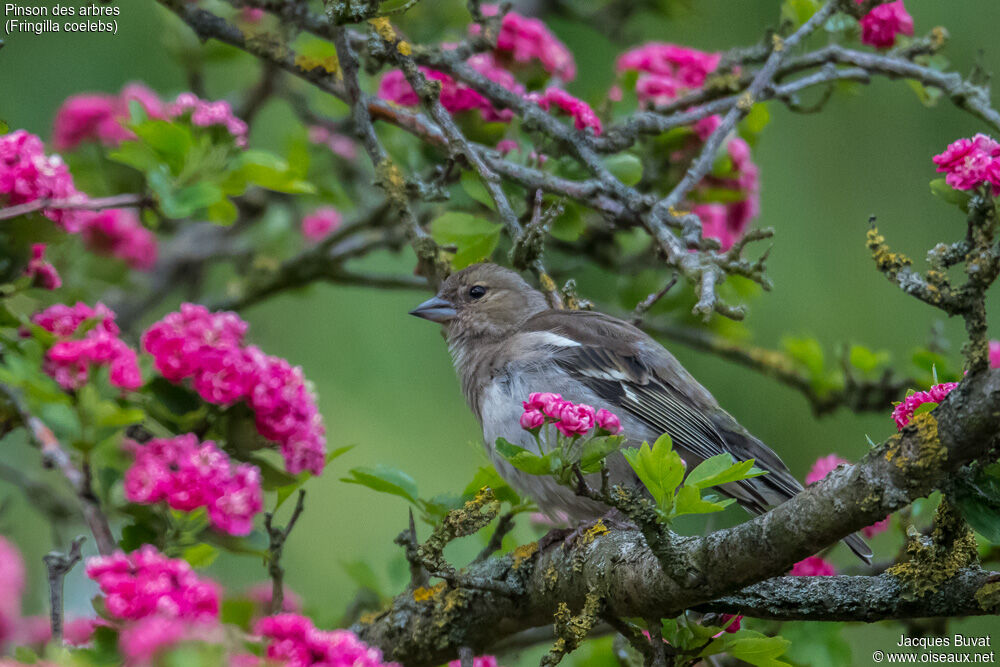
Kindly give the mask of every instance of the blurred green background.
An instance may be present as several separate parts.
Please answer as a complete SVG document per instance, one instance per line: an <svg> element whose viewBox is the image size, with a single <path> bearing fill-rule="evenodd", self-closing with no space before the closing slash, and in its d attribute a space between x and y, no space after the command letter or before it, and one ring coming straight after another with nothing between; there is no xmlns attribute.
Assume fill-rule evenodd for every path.
<svg viewBox="0 0 1000 667"><path fill-rule="evenodd" d="M869 216L876 215L890 243L918 259L936 242L963 235L963 221L953 208L930 195L927 184L934 176L931 158L951 141L987 128L946 101L926 108L906 83L877 79L854 95L838 94L821 115L797 115L771 104L772 120L753 153L762 175L763 212L756 224L777 229L768 269L775 289L752 300L747 323L755 343L775 348L783 335L811 335L823 342L828 353L845 340L891 351L900 364L924 341L939 314L896 291L874 268L863 243ZM318 391L331 447L358 445L309 484L308 509L286 548L287 581L326 622L337 620L356 588L341 564L362 560L382 579L386 593L398 590L402 567L393 539L406 523L403 501L337 481L349 467L387 462L412 474L424 495L461 490L484 459L477 425L463 402L438 328L405 313L425 296L321 285L250 308L251 339L266 351L302 365ZM14 35L0 51L0 119L48 137L55 111L66 96L87 91L117 92L127 81L142 80L166 97L184 89L183 72L169 55L178 33L175 21L150 0L122 2L119 35ZM852 460L866 452L866 433L878 442L895 430L888 414L859 417L844 411L817 421L805 400L792 390L725 361L674 344L668 346L743 424L778 451L801 479L817 456L833 452ZM778 16L780 3L773 0L695 0L669 4L669 11L636 10L624 24L624 44L562 18L549 23L576 55L579 75L570 90L595 101L611 82L614 58L624 45L657 39L713 50L755 43ZM945 54L964 75L979 57L987 71L1000 70L995 1L906 0L919 34L944 25L953 38ZM35 612L44 609L40 558L53 544L30 505L2 483L0 495L9 504L0 525L21 546L34 574L29 600ZM401 24L418 39L446 40L458 36L467 16L460 1L424 2ZM255 80L256 63L240 56L208 70L207 87L213 99L231 95ZM901 631L898 625L851 628L855 664L867 664L871 649L894 646ZM268 107L253 130L256 143L280 145L295 119L283 105ZM225 557L212 567L226 584L238 586L265 579L265 571L256 560ZM612 311L619 309L606 276L580 273L581 293ZM67 583L71 608L85 614L92 592L78 567ZM373 265L402 272L412 270L410 254L372 258ZM22 448L2 455L37 472L33 454ZM888 558L895 550L897 536L880 536L874 546ZM962 338L959 323L946 321L944 330L957 347ZM985 631L990 621L978 620L953 626ZM840 565L852 565L849 555L838 550L833 559Z"/></svg>

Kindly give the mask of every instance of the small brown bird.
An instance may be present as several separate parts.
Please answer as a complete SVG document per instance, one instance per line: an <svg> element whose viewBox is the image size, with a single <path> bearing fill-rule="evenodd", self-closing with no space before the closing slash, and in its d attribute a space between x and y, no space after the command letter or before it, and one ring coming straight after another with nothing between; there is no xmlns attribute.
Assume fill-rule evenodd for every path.
<svg viewBox="0 0 1000 667"><path fill-rule="evenodd" d="M609 409L620 417L628 448L667 433L690 470L705 459L726 452L739 461L751 459L768 474L723 486L718 489L755 515L794 496L803 489L778 456L728 414L664 347L628 322L596 312L549 309L544 295L530 286L514 271L492 264L477 264L455 273L441 285L438 294L409 313L442 324L465 398L482 425L487 451L500 474L517 489L533 498L542 510L553 516L561 512L578 521L600 517L609 510L602 504L580 497L550 477L530 475L514 468L494 450L498 436L537 453L536 439L519 425L523 402L531 392L558 392L566 400ZM616 452L607 458L612 482L640 484L621 454ZM871 550L857 534L843 540L864 562L870 562Z"/></svg>

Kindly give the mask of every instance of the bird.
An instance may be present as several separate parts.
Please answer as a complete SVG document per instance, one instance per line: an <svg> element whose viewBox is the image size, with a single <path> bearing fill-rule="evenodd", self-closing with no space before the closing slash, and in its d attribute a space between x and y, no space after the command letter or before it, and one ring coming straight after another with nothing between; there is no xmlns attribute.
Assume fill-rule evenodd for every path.
<svg viewBox="0 0 1000 667"><path fill-rule="evenodd" d="M719 487L719 491L732 498L752 514L760 514L798 494L804 488L774 451L737 422L667 349L634 325L601 312L550 308L544 294L530 286L517 272L494 263L477 263L451 274L442 282L436 295L417 306L410 314L441 325L465 399L481 425L487 453L501 476L519 492L528 496L551 518L562 514L574 521L594 520L608 513L609 508L597 501L580 496L551 477L532 475L516 469L495 450L498 437L539 454L535 437L519 425L524 400L533 392L556 392L568 401L606 408L619 417L626 440L623 447L635 447L668 433L689 470L712 456L728 452L736 461L754 460L768 474ZM611 483L641 485L620 452L614 452L606 459ZM871 548L856 533L843 540L860 559L870 564Z"/></svg>

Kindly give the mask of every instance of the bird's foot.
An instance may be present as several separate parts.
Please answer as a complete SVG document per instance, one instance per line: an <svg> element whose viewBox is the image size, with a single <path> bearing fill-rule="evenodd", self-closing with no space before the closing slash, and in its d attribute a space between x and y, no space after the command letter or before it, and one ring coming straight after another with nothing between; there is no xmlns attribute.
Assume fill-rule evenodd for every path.
<svg viewBox="0 0 1000 667"><path fill-rule="evenodd" d="M592 521L581 522L571 529L553 529L539 540L539 549L543 550L547 547L562 543L564 549L572 548L578 544L585 545L593 542L595 538L614 530L622 530L634 527L630 520L616 509L612 509L602 517Z"/></svg>

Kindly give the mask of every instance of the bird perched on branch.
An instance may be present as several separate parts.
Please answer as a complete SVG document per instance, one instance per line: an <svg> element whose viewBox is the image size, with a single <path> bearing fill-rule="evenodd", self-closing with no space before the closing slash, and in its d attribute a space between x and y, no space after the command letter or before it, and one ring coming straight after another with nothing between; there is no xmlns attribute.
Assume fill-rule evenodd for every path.
<svg viewBox="0 0 1000 667"><path fill-rule="evenodd" d="M494 450L498 436L536 452L535 438L519 426L523 400L532 392L558 392L565 400L606 408L619 415L627 439L625 447L634 447L667 433L690 470L705 459L727 452L738 461L752 460L769 474L721 486L720 490L755 515L796 495L803 488L776 454L731 417L661 344L627 322L598 312L550 309L543 294L530 286L514 271L492 264L476 264L453 274L442 284L436 296L419 305L410 314L442 324L466 400L481 423L488 453L501 475L516 488L533 498L542 510L553 516L561 511L574 520L597 519L609 510L603 504L581 497L552 478L527 474L514 468ZM612 483L640 484L622 455L616 452L607 458ZM862 559L870 563L871 549L858 535L851 535L843 541Z"/></svg>

